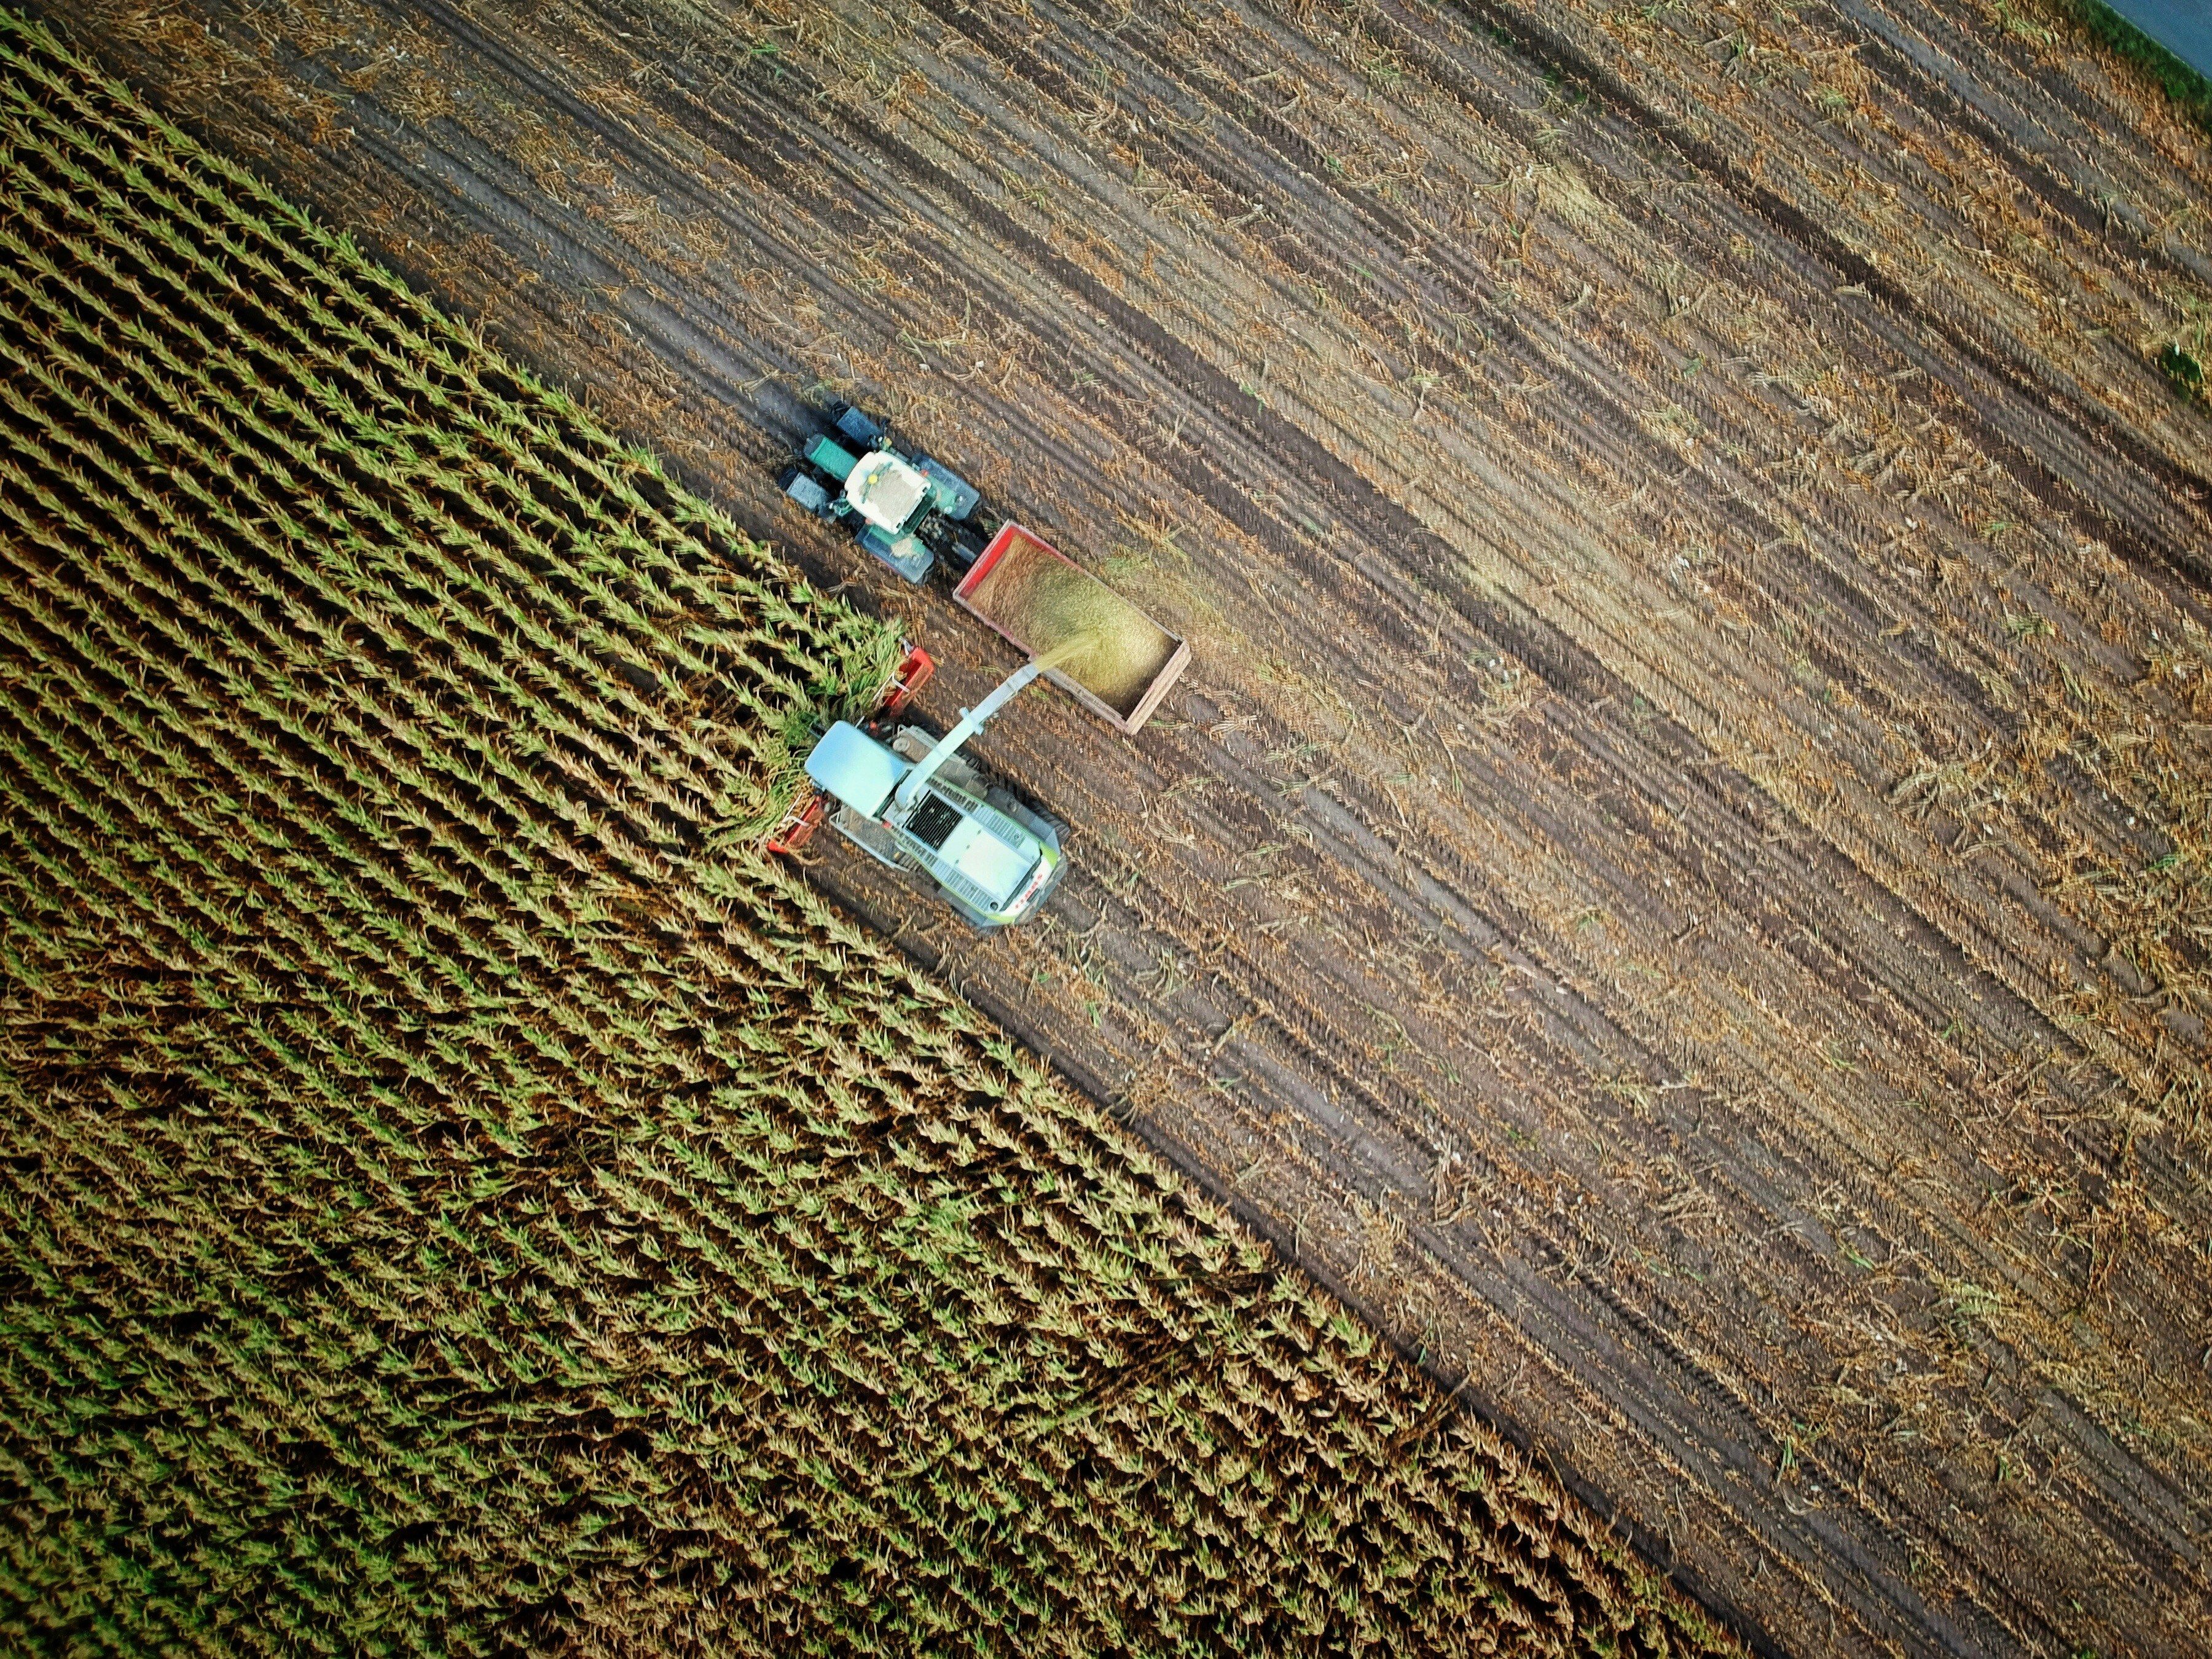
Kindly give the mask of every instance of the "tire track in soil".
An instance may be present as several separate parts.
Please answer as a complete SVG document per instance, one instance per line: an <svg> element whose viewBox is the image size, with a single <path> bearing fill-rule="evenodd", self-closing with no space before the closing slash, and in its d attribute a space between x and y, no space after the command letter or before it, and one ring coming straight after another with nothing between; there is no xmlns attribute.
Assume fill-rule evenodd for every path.
<svg viewBox="0 0 2212 1659"><path fill-rule="evenodd" d="M2110 1342L2126 1321L2092 1300L2050 1186L2117 1187L2127 1157L2098 1126L2106 1079L2069 1048L2038 963L2084 933L2040 896L2025 839L1959 860L1883 797L1918 757L2012 742L2019 726L1980 677L2009 671L2002 638L1875 546L1905 536L1898 505L1861 484L1778 490L1753 464L1841 444L1803 423L1888 419L1881 396L1672 375L1656 348L1729 356L1722 325L1622 308L1669 255L1729 299L1771 289L1872 380L1915 364L1941 370L1896 419L2021 421L2018 394L1984 420L1954 341L1908 307L1856 316L1832 294L1838 272L1697 169L1648 159L1649 134L1608 105L1559 141L1529 137L1540 71L1442 15L1394 7L1349 46L1339 16L1226 9L1211 37L1048 8L1048 30L939 8L933 40L881 31L913 82L885 106L840 99L835 24L868 8L809 8L775 76L653 46L665 14L638 3L481 17L464 5L432 11L459 110L416 121L363 81L392 13L347 9L352 47L333 47L294 11L278 82L346 98L353 138L332 150L301 110L201 88L203 107L311 199L361 200L397 264L420 237L430 283L467 309L481 294L556 378L595 389L830 582L856 581L946 646L943 709L996 678L1000 647L958 613L896 588L779 517L760 470L792 437L808 381L927 386L927 416L1006 503L1082 554L1128 543L1133 520L1184 526L1154 604L1201 639L1194 684L1135 744L1045 702L988 739L992 757L1079 832L1050 932L969 942L854 858L825 852L817 875L1099 1097L1121 1099L1150 1139L1381 1324L1771 1650L2021 1651L2095 1639L2181 1651L2203 1597L2203 1498L2162 1453L2050 1379L2112 1387L2071 1328ZM1480 228L1498 179L1565 159L1613 220L1594 233L1536 202L1523 223L1574 254L1564 276ZM2175 596L2039 556L2030 570L2081 675L2131 672L2130 654L2071 626L2101 579L2138 628ZM2162 1256L2117 1269L2154 1372L2142 1409L2172 1410L2197 1279L2161 1280ZM1449 186L1388 199L1329 168L1419 98ZM1102 77L1146 113L1146 154L1194 186L1183 219L1155 212L1084 104ZM2031 516L2080 509L2037 453L2083 450L2078 426L2039 415L2035 442L1981 446ZM2155 1137L2134 1178L2175 1226L2209 1233L2196 1154ZM619 220L647 186L724 240L724 258L663 258ZM2070 464L2124 487L2139 542L2183 532L2142 464L2124 453ZM966 304L1014 327L983 339L995 386L899 343L951 336ZM1312 361L1249 396L1245 335L1289 313ZM1683 453L1643 418L1661 391L1750 456ZM1947 1310L1942 1284L1976 1278L2017 1302L2001 1334ZM1291 64L1300 94L1274 114L1221 90ZM1843 771L1817 800L1783 757L1819 737ZM1951 526L1938 550L1993 598L1999 572ZM1962 1473L2006 1433L2034 1487ZM1652 552L1689 538L1726 548L1683 577ZM1412 67L1379 77L1358 57L1392 27ZM1809 672L1843 695L1826 733L1803 701ZM1082 234L1014 186L1084 201ZM1480 353L1452 343L1458 313L1489 331ZM1147 282L1150 248L1180 262L1181 283ZM1607 294L1587 314L1569 307L1583 271ZM1264 235L1220 228L1259 200ZM776 18L732 9L738 39Z"/></svg>
<svg viewBox="0 0 2212 1659"><path fill-rule="evenodd" d="M1538 14L1478 0L1459 0L1564 76L1595 92L1629 122L1680 155L1686 163L1777 233L1811 265L1846 279L1832 287L1855 287L1940 342L1940 349L1897 332L1889 342L1909 349L1914 367L1948 385L1970 410L1974 393L1995 387L2008 394L2002 419L1973 416L1972 429L1984 448L2023 464L2024 481L2051 509L2086 526L2099 526L2129 557L2175 579L2168 596L2203 611L2201 599L2190 592L2212 584L2212 566L2202 552L2203 515L2192 521L2157 509L2180 499L2199 503L2212 495L2212 483L2098 413L2056 364L2005 351L1986 330L1954 307L1913 295L1859 253L1815 225L1805 210L1753 181L1719 149L1658 114L1626 82ZM2053 428L2073 436L2081 448L2109 450L2164 491L2162 503L2126 475L2095 477ZM1954 371L1954 362L1981 371L1981 385ZM2115 494L2130 497L2124 517L2110 511ZM2037 404L2046 404L2063 417L2053 422ZM2014 428L2027 428L2040 441L2015 435Z"/></svg>
<svg viewBox="0 0 2212 1659"><path fill-rule="evenodd" d="M1726 154L1651 110L1623 80L1532 12L1462 0L1473 12L1535 48L1536 58L1595 91L1633 125L1679 153L1689 167L1738 200L1747 216L1776 230L1808 263L1808 275L1826 272L1844 280L1828 288L1857 288L1908 324L1896 331L1885 329L1885 342L1905 350L1912 366L1952 388L1970 410L1996 392L2005 400L2001 419L1973 415L1973 433L1987 452L2008 458L2050 510L2085 525L2100 525L2128 557L2173 580L2169 597L2204 611L2190 589L2212 586L2212 563L2203 556L2203 528L2158 507L2179 497L2198 502L2212 495L2212 483L2100 415L2052 362L2017 362L1972 319L1946 305L1917 296L1809 219L1808 212L1749 179ZM2166 492L2166 503L2151 497L2127 474L2092 476L2087 457L2068 449L2108 449ZM2063 417L2053 421L2038 405L2045 403ZM2115 495L2126 499L2126 514L2115 512ZM1981 369L1979 380L1959 369Z"/></svg>
<svg viewBox="0 0 2212 1659"><path fill-rule="evenodd" d="M1881 66L1881 79L1893 85L1911 84L1919 91L1922 102L1940 110L1946 122L1969 131L1978 146L2008 158L2010 173L2033 191L2037 198L2089 234L2101 234L2112 216L2122 216L2142 241L2145 257L2172 275L2212 283L2212 265L2195 248L2152 238L2149 226L2120 203L2101 207L2092 198L2095 185L2063 171L2066 150L2059 145L2032 149L2022 135L2038 128L2067 138L2095 131L2094 113L2085 100L2063 96L2065 88L2040 84L2021 60L2009 62L2006 91L2021 100L2010 106L2010 118L1981 95L1986 89L1970 77L1942 67L1960 64L1968 48L1954 30L1942 29L1940 41L1924 30L1937 20L1923 17L1915 26L1860 0L1837 0L1833 12L1840 25L1858 39L1863 60Z"/></svg>

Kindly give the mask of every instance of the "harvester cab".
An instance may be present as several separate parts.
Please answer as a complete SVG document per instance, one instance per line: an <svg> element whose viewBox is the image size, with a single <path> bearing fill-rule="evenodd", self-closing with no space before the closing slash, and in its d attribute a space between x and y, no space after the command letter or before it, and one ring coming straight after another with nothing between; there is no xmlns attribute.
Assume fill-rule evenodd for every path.
<svg viewBox="0 0 2212 1659"><path fill-rule="evenodd" d="M1060 822L1020 802L961 750L997 712L1067 651L1030 661L1008 677L943 736L879 715L863 725L839 720L817 742L804 766L817 793L768 843L775 850L791 850L824 814L839 832L880 863L925 877L970 924L985 931L1024 921L1037 914L1065 872Z"/></svg>
<svg viewBox="0 0 2212 1659"><path fill-rule="evenodd" d="M910 582L921 583L940 557L962 571L973 563L996 526L977 519L980 494L963 478L926 455L902 451L882 425L851 405L836 406L831 432L815 434L779 480L786 495L820 519L845 523L863 547Z"/></svg>

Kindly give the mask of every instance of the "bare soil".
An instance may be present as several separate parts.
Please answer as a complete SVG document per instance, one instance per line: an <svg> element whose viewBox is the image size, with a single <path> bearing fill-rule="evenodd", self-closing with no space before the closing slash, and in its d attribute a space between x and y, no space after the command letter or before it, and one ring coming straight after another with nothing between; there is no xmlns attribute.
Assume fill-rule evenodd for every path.
<svg viewBox="0 0 2212 1659"><path fill-rule="evenodd" d="M2212 1651L2207 1034L2212 849L2212 420L2156 369L2164 345L2202 354L2212 296L2212 162L2203 135L2027 3L1505 5L549 0L544 4L87 0L48 12L198 132L252 161L671 460L817 574L905 617L945 665L925 705L970 702L1016 659L940 590L912 591L778 502L771 474L832 393L873 406L1194 646L1193 669L1133 741L1047 692L1000 720L984 753L1073 831L1076 868L1041 924L986 939L821 836L813 874L1214 1188L1767 1651L2180 1655Z"/></svg>

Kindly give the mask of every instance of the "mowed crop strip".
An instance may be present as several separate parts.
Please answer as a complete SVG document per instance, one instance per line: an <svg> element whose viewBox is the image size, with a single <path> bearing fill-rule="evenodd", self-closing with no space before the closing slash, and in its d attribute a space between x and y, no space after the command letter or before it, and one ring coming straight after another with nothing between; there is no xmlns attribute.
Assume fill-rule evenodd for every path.
<svg viewBox="0 0 2212 1659"><path fill-rule="evenodd" d="M639 1651L1717 1651L1730 1646L1550 1484L943 992L750 850L787 775L791 736L866 695L896 641L793 580L709 509L307 219L0 13L0 1644L13 1650Z"/></svg>

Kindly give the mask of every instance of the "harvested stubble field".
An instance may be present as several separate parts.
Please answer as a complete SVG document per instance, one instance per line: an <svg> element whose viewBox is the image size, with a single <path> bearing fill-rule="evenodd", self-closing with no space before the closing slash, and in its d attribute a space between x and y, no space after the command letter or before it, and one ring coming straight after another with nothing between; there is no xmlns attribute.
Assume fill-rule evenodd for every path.
<svg viewBox="0 0 2212 1659"><path fill-rule="evenodd" d="M2212 168L2203 133L2034 0L1428 5L1420 0L930 0L83 1L87 33L171 110L301 193L734 505L738 519L911 623L945 661L939 708L1004 672L1005 648L939 597L903 591L781 508L768 477L830 389L877 404L1195 644L1187 684L1133 743L1048 699L1015 710L986 747L1078 836L1048 923L980 943L832 847L811 872L1328 1279L1762 1645L1801 1651L2185 1655L2212 1650L2207 963L2212 921L2207 416L2154 367L2167 345L2203 356L2212 301Z"/></svg>
<svg viewBox="0 0 2212 1659"><path fill-rule="evenodd" d="M972 1012L751 847L789 777L786 737L880 684L898 635L808 588L726 520L336 239L0 13L0 1647L11 1653L1712 1652L1736 1649L1529 1463Z"/></svg>

